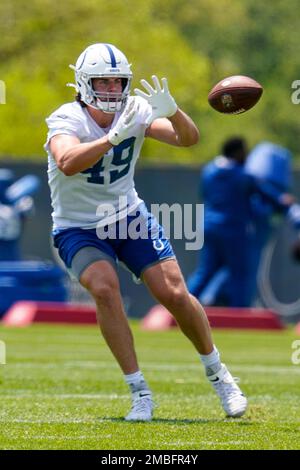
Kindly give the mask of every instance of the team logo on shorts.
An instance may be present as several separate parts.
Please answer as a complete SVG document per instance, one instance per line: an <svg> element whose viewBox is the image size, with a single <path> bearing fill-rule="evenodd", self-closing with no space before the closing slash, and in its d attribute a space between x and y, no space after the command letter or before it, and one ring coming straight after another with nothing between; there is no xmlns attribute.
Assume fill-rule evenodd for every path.
<svg viewBox="0 0 300 470"><path fill-rule="evenodd" d="M153 243L153 247L154 247L156 251L162 251L164 248L164 243L163 241L159 239L160 240L154 240Z"/></svg>

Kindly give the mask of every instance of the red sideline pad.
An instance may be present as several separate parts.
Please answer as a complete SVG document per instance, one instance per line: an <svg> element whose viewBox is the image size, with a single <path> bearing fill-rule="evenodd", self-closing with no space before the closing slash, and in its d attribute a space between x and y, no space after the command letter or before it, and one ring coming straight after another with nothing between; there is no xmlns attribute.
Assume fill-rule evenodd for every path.
<svg viewBox="0 0 300 470"><path fill-rule="evenodd" d="M271 311L266 309L244 308L207 307L205 308L210 324L213 328L226 328L251 329L282 330L284 327L277 315ZM142 328L148 330L164 330L176 326L176 322L167 309L160 305L155 305L142 320Z"/></svg>
<svg viewBox="0 0 300 470"><path fill-rule="evenodd" d="M13 304L11 308L7 311L2 320L2 324L9 326L27 326L34 322L60 323L89 324L96 324L96 311L94 307L87 306L68 303L56 302L19 301Z"/></svg>
<svg viewBox="0 0 300 470"><path fill-rule="evenodd" d="M296 334L300 335L300 321L296 326L295 330L296 332Z"/></svg>

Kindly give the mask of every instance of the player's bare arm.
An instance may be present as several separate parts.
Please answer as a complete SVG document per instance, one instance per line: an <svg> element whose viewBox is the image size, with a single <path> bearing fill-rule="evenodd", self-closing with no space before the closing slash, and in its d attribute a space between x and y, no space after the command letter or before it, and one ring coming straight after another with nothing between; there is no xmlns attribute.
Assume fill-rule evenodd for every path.
<svg viewBox="0 0 300 470"><path fill-rule="evenodd" d="M110 142L107 135L92 142L85 143L81 143L77 137L69 135L61 134L53 137L50 142L50 150L56 161L58 168L67 176L71 176L84 170L92 166L113 146Z"/></svg>
<svg viewBox="0 0 300 470"><path fill-rule="evenodd" d="M168 118L164 118L156 119L147 129L145 134L146 136L174 146L183 146L188 147L197 144L199 140L199 131L198 129L190 117L181 110L177 109L176 113L172 116Z"/></svg>

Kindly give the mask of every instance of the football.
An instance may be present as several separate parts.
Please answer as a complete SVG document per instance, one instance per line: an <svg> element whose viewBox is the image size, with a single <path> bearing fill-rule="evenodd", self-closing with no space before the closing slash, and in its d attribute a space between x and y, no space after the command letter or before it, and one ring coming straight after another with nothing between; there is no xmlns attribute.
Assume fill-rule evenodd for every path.
<svg viewBox="0 0 300 470"><path fill-rule="evenodd" d="M263 92L263 88L258 82L251 78L246 76L237 75L225 78L219 82L213 87L208 96L208 102L213 108L219 112L227 114L240 114L252 108L259 100Z"/></svg>

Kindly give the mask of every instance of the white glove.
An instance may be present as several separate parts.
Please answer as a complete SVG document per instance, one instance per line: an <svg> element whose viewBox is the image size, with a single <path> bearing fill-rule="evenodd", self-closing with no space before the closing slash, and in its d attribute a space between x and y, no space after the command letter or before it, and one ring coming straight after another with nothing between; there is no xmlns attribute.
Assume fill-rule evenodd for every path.
<svg viewBox="0 0 300 470"><path fill-rule="evenodd" d="M161 78L162 89L157 76L153 75L152 78L155 89L145 80L143 78L140 82L149 94L149 95L139 89L135 89L135 94L143 98L151 105L152 109L152 114L150 122L151 122L158 118L169 117L175 114L177 110L177 106L175 100L171 95L168 88L168 83L166 78Z"/></svg>
<svg viewBox="0 0 300 470"><path fill-rule="evenodd" d="M108 134L108 138L109 142L113 145L117 145L123 141L127 138L132 136L132 131L136 124L136 119L138 115L138 112L140 104L136 102L136 98L130 96L124 110L115 126L110 130Z"/></svg>

